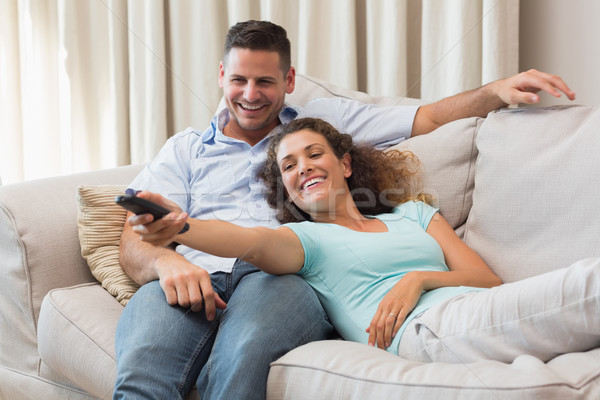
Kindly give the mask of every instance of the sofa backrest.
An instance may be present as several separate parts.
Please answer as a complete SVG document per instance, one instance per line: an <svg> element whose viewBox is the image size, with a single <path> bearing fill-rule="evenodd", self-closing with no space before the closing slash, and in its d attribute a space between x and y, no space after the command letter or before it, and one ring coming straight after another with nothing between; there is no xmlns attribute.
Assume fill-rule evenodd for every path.
<svg viewBox="0 0 600 400"><path fill-rule="evenodd" d="M600 115L600 107L584 106L564 106L541 108L504 109L489 114L481 125L476 140L478 155L476 165L473 204L466 224L465 241L480 254L495 272L507 283L559 268L566 267L576 261L590 257L600 257Z"/></svg>

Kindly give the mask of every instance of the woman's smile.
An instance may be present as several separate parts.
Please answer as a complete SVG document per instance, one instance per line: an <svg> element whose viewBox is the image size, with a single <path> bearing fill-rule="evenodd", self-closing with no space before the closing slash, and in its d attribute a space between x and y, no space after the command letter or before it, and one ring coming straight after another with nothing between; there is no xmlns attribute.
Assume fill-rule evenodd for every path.
<svg viewBox="0 0 600 400"><path fill-rule="evenodd" d="M324 181L326 180L326 178L322 176L318 176L320 177L312 177L308 179L303 182L300 188L301 191L309 190L319 185Z"/></svg>

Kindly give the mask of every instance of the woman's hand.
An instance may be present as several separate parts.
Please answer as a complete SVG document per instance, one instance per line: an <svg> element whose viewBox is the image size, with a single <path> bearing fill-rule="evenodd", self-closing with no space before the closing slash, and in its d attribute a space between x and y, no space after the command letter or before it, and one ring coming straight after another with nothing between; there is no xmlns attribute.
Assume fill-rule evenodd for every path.
<svg viewBox="0 0 600 400"><path fill-rule="evenodd" d="M384 349L390 346L392 341L409 313L414 309L423 291L422 285L420 283L415 272L408 273L397 283L392 288L384 297L380 303L375 315L366 331L369 335L368 342L371 346L377 345L378 348Z"/></svg>
<svg viewBox="0 0 600 400"><path fill-rule="evenodd" d="M127 221L132 227L134 232L140 235L141 240L156 246L162 247L167 246L172 243L178 234L183 228L188 218L188 214L183 212L175 203L165 198L158 194L145 191L141 191L137 196L153 202L173 211L162 218L155 221L151 214L143 214L130 216Z"/></svg>

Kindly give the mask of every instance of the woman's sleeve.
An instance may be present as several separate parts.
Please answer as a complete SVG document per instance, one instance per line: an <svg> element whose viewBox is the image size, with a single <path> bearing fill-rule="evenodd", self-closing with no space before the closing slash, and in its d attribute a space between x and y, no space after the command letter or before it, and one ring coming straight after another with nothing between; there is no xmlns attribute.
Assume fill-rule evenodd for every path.
<svg viewBox="0 0 600 400"><path fill-rule="evenodd" d="M310 273L314 265L317 265L321 250L319 233L315 223L306 221L306 222L284 224L283 226L292 230L300 240L305 254L304 264L302 268L298 273L301 277Z"/></svg>
<svg viewBox="0 0 600 400"><path fill-rule="evenodd" d="M407 217L419 223L424 230L427 230L429 223L437 211L438 213L438 209L431 206L421 201L409 201L398 206L393 212Z"/></svg>

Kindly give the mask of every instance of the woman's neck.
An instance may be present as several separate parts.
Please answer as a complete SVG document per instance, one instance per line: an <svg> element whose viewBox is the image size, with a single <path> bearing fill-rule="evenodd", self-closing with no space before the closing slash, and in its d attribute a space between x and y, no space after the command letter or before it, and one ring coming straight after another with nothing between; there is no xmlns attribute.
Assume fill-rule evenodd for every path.
<svg viewBox="0 0 600 400"><path fill-rule="evenodd" d="M387 227L383 222L375 218L368 218L361 214L353 201L352 204L349 208L345 205L336 207L335 211L321 212L317 212L311 215L313 222L320 223L327 223L340 225L349 229L361 232L387 232Z"/></svg>

